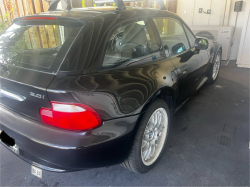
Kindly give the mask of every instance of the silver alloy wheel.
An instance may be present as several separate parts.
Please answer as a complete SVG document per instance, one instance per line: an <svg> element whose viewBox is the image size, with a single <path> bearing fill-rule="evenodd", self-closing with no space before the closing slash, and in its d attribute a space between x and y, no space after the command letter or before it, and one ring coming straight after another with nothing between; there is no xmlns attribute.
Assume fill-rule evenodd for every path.
<svg viewBox="0 0 250 187"><path fill-rule="evenodd" d="M141 150L141 157L143 162L146 166L150 166L151 165L156 161L160 154L163 148L165 140L167 135L168 129L168 116L166 110L163 108L158 108L151 116L149 120L145 129L142 141Z"/></svg>
<svg viewBox="0 0 250 187"><path fill-rule="evenodd" d="M215 80L217 78L219 71L221 62L220 59L220 53L218 53L216 57L215 61L213 65L212 79Z"/></svg>

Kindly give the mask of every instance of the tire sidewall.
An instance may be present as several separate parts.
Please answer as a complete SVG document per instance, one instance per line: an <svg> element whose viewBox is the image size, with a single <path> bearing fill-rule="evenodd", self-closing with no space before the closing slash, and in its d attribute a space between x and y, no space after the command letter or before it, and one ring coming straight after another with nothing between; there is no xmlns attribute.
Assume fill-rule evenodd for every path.
<svg viewBox="0 0 250 187"><path fill-rule="evenodd" d="M164 100L158 99L157 99L147 110L144 114L144 115L139 125L141 125L140 126L137 133L137 143L135 152L136 160L139 161L138 164L139 167L143 174L144 173L145 173L152 169L157 163L159 160L162 154L165 147L168 136L170 124L170 114L168 106L165 102ZM148 122L151 116L158 108L163 108L166 110L168 117L168 125L167 132L164 144L162 149L161 152L156 160L152 165L148 166L145 165L142 160L141 153L141 149L142 141L145 129Z"/></svg>

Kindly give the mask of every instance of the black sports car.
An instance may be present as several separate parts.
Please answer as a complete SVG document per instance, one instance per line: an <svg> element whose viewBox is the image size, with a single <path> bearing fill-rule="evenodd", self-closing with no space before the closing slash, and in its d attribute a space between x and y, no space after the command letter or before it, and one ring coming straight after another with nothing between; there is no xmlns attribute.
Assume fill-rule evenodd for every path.
<svg viewBox="0 0 250 187"><path fill-rule="evenodd" d="M157 162L162 153L167 139L171 116L206 82L213 83L217 79L220 67L222 49L219 43L202 38L196 38L192 32L182 19L175 14L164 10L137 8L128 8L124 10L118 10L113 7L96 7L91 8L51 11L17 19L0 37L0 58L1 92L0 119L1 143L22 159L39 168L56 172L73 171L119 164L137 173L144 173L150 170Z"/></svg>

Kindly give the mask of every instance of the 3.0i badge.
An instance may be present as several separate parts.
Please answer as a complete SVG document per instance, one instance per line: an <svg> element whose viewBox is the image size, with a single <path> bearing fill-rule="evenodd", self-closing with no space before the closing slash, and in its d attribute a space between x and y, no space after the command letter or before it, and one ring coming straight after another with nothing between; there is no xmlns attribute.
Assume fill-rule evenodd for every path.
<svg viewBox="0 0 250 187"><path fill-rule="evenodd" d="M34 97L42 99L45 99L45 96L40 94L36 94L32 92L30 92L30 94L33 98Z"/></svg>

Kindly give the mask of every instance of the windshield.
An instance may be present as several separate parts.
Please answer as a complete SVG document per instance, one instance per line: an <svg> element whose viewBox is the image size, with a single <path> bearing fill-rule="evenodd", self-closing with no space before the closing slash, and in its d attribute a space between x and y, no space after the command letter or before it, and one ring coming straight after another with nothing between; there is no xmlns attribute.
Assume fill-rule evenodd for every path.
<svg viewBox="0 0 250 187"><path fill-rule="evenodd" d="M62 61L55 62L55 59L60 56L60 60L64 58L58 54L66 41L69 43L73 42L76 36L79 31L79 27L73 27L69 25L57 24L32 24L27 25L22 23L13 23L0 37L0 65L9 66L16 66L33 70L37 70L43 72L56 73ZM65 56L65 52L63 55Z"/></svg>

